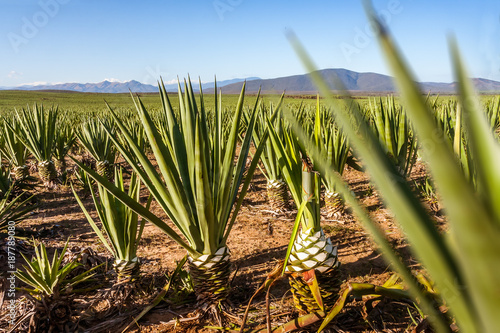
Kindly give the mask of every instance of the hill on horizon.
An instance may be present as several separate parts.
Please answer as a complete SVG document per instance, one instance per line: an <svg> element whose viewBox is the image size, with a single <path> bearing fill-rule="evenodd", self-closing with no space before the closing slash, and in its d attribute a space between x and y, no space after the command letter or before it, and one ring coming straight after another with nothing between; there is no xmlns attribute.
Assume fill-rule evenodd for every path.
<svg viewBox="0 0 500 333"><path fill-rule="evenodd" d="M346 89L351 92L374 93L392 93L396 92L393 78L390 76L371 72L361 73L344 69L324 69L318 71L333 91L337 90L335 83L338 78L341 81ZM263 79L247 81L246 86L246 92L257 92L260 86L263 93L281 93L285 91L290 94L309 93L316 93L318 89L311 80L308 74L304 74L270 79ZM423 93L456 93L456 83L426 82L420 82L419 84ZM500 82L481 78L473 78L472 80L477 90L481 92L500 92ZM230 94L239 93L242 86L242 82L227 85L222 88L222 92Z"/></svg>

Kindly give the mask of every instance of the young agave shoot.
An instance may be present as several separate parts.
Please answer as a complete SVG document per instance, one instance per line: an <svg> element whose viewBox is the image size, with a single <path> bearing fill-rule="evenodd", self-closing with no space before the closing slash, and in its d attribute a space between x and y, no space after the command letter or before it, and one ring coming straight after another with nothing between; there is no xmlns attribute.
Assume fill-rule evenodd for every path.
<svg viewBox="0 0 500 333"><path fill-rule="evenodd" d="M298 143L294 135L287 130L284 134L284 139L286 146L280 138L269 120L268 125L272 146L280 160L284 161L283 174L298 210L297 216L287 252L285 271L290 274L289 281L295 304L299 312L311 312L324 311L324 307L333 305L337 297L341 281L336 278L338 270L337 249L325 235L320 224L320 200L319 194L320 184L319 175L313 171L310 161L300 153Z"/></svg>
<svg viewBox="0 0 500 333"><path fill-rule="evenodd" d="M329 111L324 109L321 113L318 95L317 100L316 113L314 127L314 139L322 154L327 160L331 169L342 175L347 161L350 149L347 138L343 134L339 128L335 125ZM324 195L325 205L324 209L327 217L331 217L340 218L344 210L344 202L342 197L335 189L335 181L328 175L322 175L322 181L325 187L325 191Z"/></svg>
<svg viewBox="0 0 500 333"><path fill-rule="evenodd" d="M488 101L485 106L484 109L485 112L491 129L496 135L498 139L498 137L500 133L500 96L496 96L496 97Z"/></svg>
<svg viewBox="0 0 500 333"><path fill-rule="evenodd" d="M139 221L139 216L110 193L103 186L99 184L99 194L95 194L88 178L88 183L97 212L104 232L103 233L91 217L73 188L73 193L91 226L107 249L112 253L115 259L113 267L117 274L117 284L131 281L136 279L139 273L139 261L136 254L137 246L140 240L144 226L144 220ZM127 192L128 196L134 200L139 202L140 194L140 180L135 173L132 173L129 188ZM125 192L123 173L121 169L115 168L114 183L117 188ZM150 200L146 208L149 208Z"/></svg>
<svg viewBox="0 0 500 333"><path fill-rule="evenodd" d="M15 117L9 120L5 119L4 120L3 126L0 127L0 134L4 141L2 146L0 149L3 154L9 162L13 174L16 180L24 179L29 176L29 167L26 163L29 153L22 141L18 139L21 130L19 122ZM11 126L6 125L8 121Z"/></svg>
<svg viewBox="0 0 500 333"><path fill-rule="evenodd" d="M332 168L342 176L349 152L349 146L346 137L336 128L332 128L330 133L331 135L328 139L327 145L328 153L328 159ZM325 212L327 217L331 217L340 218L344 211L344 201L341 195L336 191L334 182L328 177L324 177L325 191L324 195L325 205Z"/></svg>
<svg viewBox="0 0 500 333"><path fill-rule="evenodd" d="M337 300L341 282L338 270L340 263L337 257L337 248L325 234L319 223L319 208L320 184L319 175L304 163L302 175L303 203L314 207L315 215L303 215L301 220L303 225L293 244L285 271L292 273L289 280L296 308L302 313L311 313L319 311L324 311L325 307L332 307Z"/></svg>
<svg viewBox="0 0 500 333"><path fill-rule="evenodd" d="M260 160L264 167L258 167L267 179L267 186L266 186L268 202L272 209L279 212L287 209L289 196L288 195L288 189L286 183L284 182L279 161L273 149L269 140L267 140L264 145L264 149L261 155ZM256 145L260 143L266 134L267 118L269 117L273 117L273 125L276 129L279 137L283 139L283 123L281 115L281 108L284 96L283 93L276 108L271 107L269 108L262 106L257 119L258 120L254 128L253 138ZM248 120L250 117L246 112L245 115Z"/></svg>
<svg viewBox="0 0 500 333"><path fill-rule="evenodd" d="M80 131L77 131L76 134L80 142L91 156L95 159L96 167L98 174L110 180L113 180L114 170L114 164L116 152L111 136L115 136L115 131L110 120L106 119L97 119L93 118L82 124ZM108 134L104 129L103 124L109 127L111 134Z"/></svg>
<svg viewBox="0 0 500 333"><path fill-rule="evenodd" d="M51 261L48 255L44 243L34 244L35 255L30 260L21 253L26 263L21 270L14 273L17 278L27 284L31 288L20 288L31 295L30 299L34 304L33 310L24 317L30 324L30 332L73 332L77 331L77 326L73 321L72 299L75 297L72 294L73 289L76 285L87 281L95 275L94 271L99 265L72 278L67 278L80 264L74 261L63 264L63 259L68 248L69 238L59 255L56 248Z"/></svg>
<svg viewBox="0 0 500 333"><path fill-rule="evenodd" d="M20 125L20 130L18 133L12 126L8 124L11 129L36 159L38 163L37 167L41 179L48 188L54 185L57 175L54 163L52 159L54 148L56 125L58 114L58 108L45 110L42 106L38 107L35 103L33 109L22 109L19 113L16 109L16 115Z"/></svg>
<svg viewBox="0 0 500 333"><path fill-rule="evenodd" d="M372 125L374 131L386 150L387 155L397 168L400 174L406 178L410 175L417 158L417 143L406 114L402 107L396 105L394 96L389 96L384 103L380 96L378 102L369 100L369 105L373 121Z"/></svg>
<svg viewBox="0 0 500 333"><path fill-rule="evenodd" d="M70 125L64 124L61 121L58 126L58 130L56 134L54 153L55 159L55 165L57 173L60 177L66 173L66 162L65 158L73 146L76 140L76 137L73 129Z"/></svg>

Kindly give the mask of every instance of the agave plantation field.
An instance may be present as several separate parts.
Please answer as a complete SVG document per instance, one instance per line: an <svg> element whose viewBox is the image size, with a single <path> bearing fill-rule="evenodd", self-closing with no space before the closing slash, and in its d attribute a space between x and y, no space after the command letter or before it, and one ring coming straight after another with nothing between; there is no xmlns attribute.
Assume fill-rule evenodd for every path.
<svg viewBox="0 0 500 333"><path fill-rule="evenodd" d="M32 105L35 101L39 104L43 104L45 107L58 106L61 112L67 114L71 114L71 119L78 123L81 122L79 115L97 114L107 112L105 101L117 112L135 112L135 108L132 101L129 93L117 93L112 94L102 93L89 93L50 91L0 91L2 102L0 106L0 111L2 115L12 115L15 109L22 109ZM161 100L156 93L140 93L139 95L148 110L161 110ZM311 105L315 103L315 96L304 96L307 98L299 98L302 96L288 96L284 99L290 104L300 104L302 101ZM230 95L224 95L223 103L223 107L234 108L238 100L238 95ZM214 104L214 99L213 90L204 90L205 96L205 103L212 108ZM173 105L178 105L178 95L177 92L168 94ZM247 94L246 105L248 108L252 103L251 98L252 94ZM279 96L265 96L268 101L275 101L279 99ZM197 82L193 82L193 86L196 86Z"/></svg>
<svg viewBox="0 0 500 333"><path fill-rule="evenodd" d="M313 76L322 97L245 94L244 85L240 95L218 95L211 92L195 93L189 80L181 82L182 92L168 94L160 84L159 94L91 94L60 92L0 91L0 149L2 166L0 175L1 295L0 330L7 332L291 332L494 332L498 331L500 204L499 158L500 96L475 97L466 78L457 50L451 45L459 89L457 96L425 96L414 85L413 80L387 35L379 37L400 88L398 95L360 98L333 95L319 78ZM299 43L291 41L308 70L315 71Z"/></svg>

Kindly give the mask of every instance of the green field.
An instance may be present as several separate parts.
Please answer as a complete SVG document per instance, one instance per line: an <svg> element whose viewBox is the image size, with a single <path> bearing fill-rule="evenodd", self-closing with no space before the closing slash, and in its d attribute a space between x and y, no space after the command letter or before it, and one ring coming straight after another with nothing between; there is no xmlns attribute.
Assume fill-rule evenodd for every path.
<svg viewBox="0 0 500 333"><path fill-rule="evenodd" d="M7 115L17 109L26 108L27 105L33 106L33 103L42 104L47 107L53 106L58 106L61 111L66 112L81 112L98 113L107 111L106 102L115 110L125 110L132 111L134 106L129 93L124 93L115 94L107 93L88 93L51 91L0 91L0 114ZM296 107L302 103L307 106L314 106L316 102L315 96L305 95L307 96L286 96L284 101L287 106ZM148 110L159 110L161 106L161 102L158 93L143 93L138 94ZM238 96L233 94L223 95L223 104L234 107L237 102ZM214 96L212 91L204 91L205 105L208 109L213 109ZM263 95L263 103L276 102L279 100L279 95ZM255 94L247 94L245 100L245 106L251 107L255 101ZM174 108L178 103L178 93L168 93ZM362 104L366 103L369 98L378 98L371 96L355 96L356 100ZM439 102L455 98L451 96L430 96L431 99L438 98ZM482 102L490 100L493 97L489 95L482 95Z"/></svg>
<svg viewBox="0 0 500 333"><path fill-rule="evenodd" d="M77 112L81 111L98 113L107 111L106 102L115 110L133 110L134 106L130 94L126 93L113 94L109 93L90 93L68 92L28 91L0 91L0 114L8 114L16 109L26 108L27 104L31 106L35 103L42 104L47 107L54 105L64 112ZM161 106L161 101L158 93L142 93L138 95L149 110L158 110ZM288 97L284 101L290 105L297 105L303 102L314 106L315 98L306 98ZM237 104L238 95L223 95L223 105L234 106ZM204 92L205 106L209 109L214 108L214 97L213 92ZM255 94L246 95L245 102L245 106L251 107L255 101ZM178 93L168 93L174 108L178 103ZM277 101L280 96L274 95L263 96L263 102Z"/></svg>

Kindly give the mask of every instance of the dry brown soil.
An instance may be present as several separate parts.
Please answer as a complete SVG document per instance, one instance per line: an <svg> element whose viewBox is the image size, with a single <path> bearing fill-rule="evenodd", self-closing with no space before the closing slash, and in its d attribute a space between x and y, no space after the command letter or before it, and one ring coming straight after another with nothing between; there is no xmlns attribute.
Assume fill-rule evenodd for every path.
<svg viewBox="0 0 500 333"><path fill-rule="evenodd" d="M233 307L229 312L240 318L250 297L285 253L295 216L295 210L278 214L273 212L266 201L265 178L258 170L227 243L231 251L234 274L230 299ZM117 311L111 310L116 300L111 299L109 303L95 301L90 311L87 307L87 317L81 320L81 326L91 330L99 324L109 322L107 332L118 332L132 320L130 315L136 315L154 296L165 283L165 274L171 274L177 262L185 256L185 251L156 227L147 223L138 250L138 255L142 261L141 272L143 276L141 287L144 291L138 294L134 302ZM19 225L22 235L29 238L33 236L44 243L50 251L61 248L70 236L70 248L76 250L91 247L99 256L112 260L110 255L95 235L74 198L70 187L62 185L56 190L38 189L40 206L26 221ZM348 281L382 284L391 276L391 272L367 234L347 207L343 217L338 220L323 218L322 225L326 233L338 246L342 277ZM325 332L400 332L411 331L415 326L413 320L420 320L415 309L403 302L392 302L387 300L382 302L369 313L364 313L362 301L356 301L347 305ZM370 183L366 174L347 168L344 177L374 219L379 224L407 264L415 269L419 269L418 263L411 255L390 211L383 207L377 192ZM194 303L181 304L171 301L162 303L143 318L129 331L140 332L216 332L208 326L219 326L216 322L204 320L185 320L194 316ZM270 313L273 327L298 317L291 300L288 283L286 278L273 286L270 295ZM249 318L251 326L266 323L265 296L261 295L254 300ZM88 306L99 292L94 291L76 296L81 304ZM237 319L226 316L225 328L238 328ZM93 218L97 218L90 196L83 199ZM169 220L154 201L151 210L165 220ZM412 179L423 176L423 166L416 166ZM143 189L142 200L146 200L147 192ZM28 257L33 248L26 245ZM80 188L77 193L83 198L84 194ZM19 265L23 260L19 257Z"/></svg>

